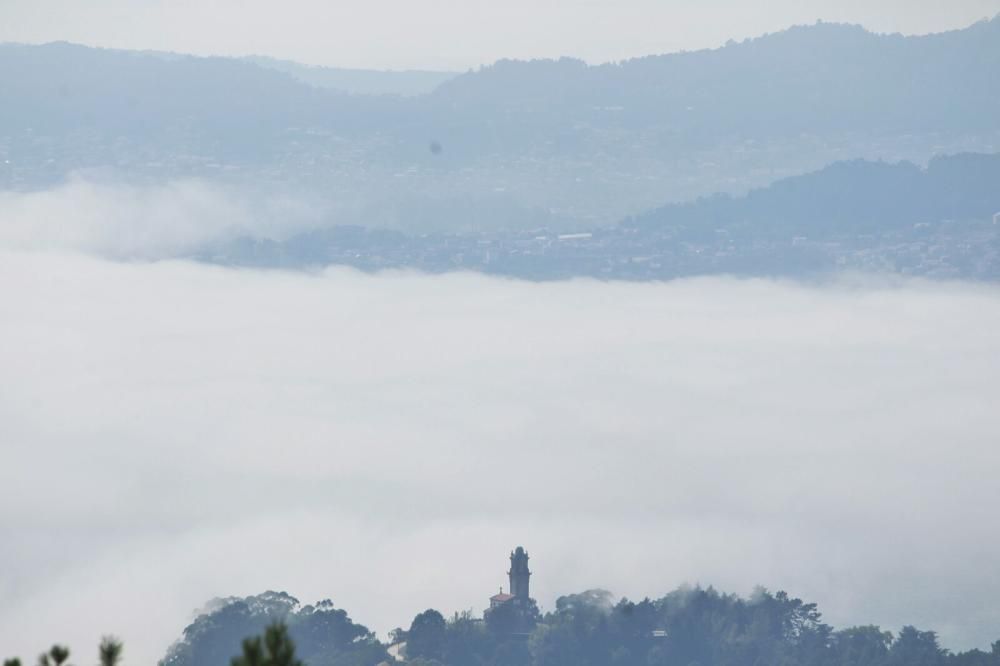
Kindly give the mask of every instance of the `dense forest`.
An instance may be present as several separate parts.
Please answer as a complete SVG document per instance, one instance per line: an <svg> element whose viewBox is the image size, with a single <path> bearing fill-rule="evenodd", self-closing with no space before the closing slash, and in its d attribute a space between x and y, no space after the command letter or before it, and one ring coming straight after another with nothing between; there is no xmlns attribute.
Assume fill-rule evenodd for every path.
<svg viewBox="0 0 1000 666"><path fill-rule="evenodd" d="M660 598L639 601L615 600L609 592L596 590L560 597L551 611L543 614L532 611L530 634L512 634L510 620L501 613L489 614L486 621L470 611L446 616L432 608L417 615L408 628L395 629L390 635L389 646L328 601L306 607L285 593L270 592L254 597L218 601L184 630L182 637L170 650L160 666L220 666L238 653L242 638L262 632L270 622L285 621L299 657L308 666L370 666L400 658L415 666L654 666L658 665L703 666L1000 666L1000 640L988 651L951 652L941 646L935 633L908 626L895 634L872 625L837 629L823 622L816 604L760 589L747 599L710 588L682 587Z"/></svg>
<svg viewBox="0 0 1000 666"><path fill-rule="evenodd" d="M338 609L328 600L312 605L301 606L298 600L286 593L267 592L253 597L218 600L210 603L206 611L184 630L182 638L171 647L160 666L193 666L197 664L226 665L236 653L243 639L262 632L267 625L279 620L286 624L295 643L299 658L312 665L362 666L376 664L387 659L386 649L369 629L352 621L344 610Z"/></svg>
<svg viewBox="0 0 1000 666"><path fill-rule="evenodd" d="M657 599L617 600L606 590L591 590L558 598L554 609L542 615L532 601L526 612L528 632L509 604L486 614L485 620L469 611L447 617L432 608L418 614L407 629L396 628L385 643L328 600L304 606L288 593L270 591L253 597L212 600L160 662L161 666L373 666L395 662L421 666L1000 666L1000 639L986 651L975 649L956 653L941 646L936 632L905 626L896 634L876 626L855 626L837 630L824 622L816 604L758 588L748 599L709 588L683 586ZM102 666L114 666L121 660L123 645L112 637L104 637L99 650ZM39 657L39 666L60 666L69 658L69 649L57 644ZM17 658L4 660L4 666L22 666Z"/></svg>

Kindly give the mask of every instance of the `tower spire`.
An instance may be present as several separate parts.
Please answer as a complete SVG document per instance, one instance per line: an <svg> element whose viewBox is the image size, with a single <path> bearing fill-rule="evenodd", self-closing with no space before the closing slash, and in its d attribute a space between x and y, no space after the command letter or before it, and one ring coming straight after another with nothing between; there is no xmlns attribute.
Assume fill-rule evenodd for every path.
<svg viewBox="0 0 1000 666"><path fill-rule="evenodd" d="M529 583L531 573L528 566L528 554L523 547L519 546L510 555L511 567L508 573L510 586L510 594L517 598L526 600L530 597L529 590Z"/></svg>

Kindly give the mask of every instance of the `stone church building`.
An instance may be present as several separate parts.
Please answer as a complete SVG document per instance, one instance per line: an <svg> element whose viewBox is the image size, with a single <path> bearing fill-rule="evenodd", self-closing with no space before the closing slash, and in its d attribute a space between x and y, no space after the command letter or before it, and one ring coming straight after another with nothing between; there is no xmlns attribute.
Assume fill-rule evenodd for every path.
<svg viewBox="0 0 1000 666"><path fill-rule="evenodd" d="M489 607L484 614L484 618L489 622L491 614L506 615L512 624L511 628L517 631L532 620L533 615L537 613L537 607L535 603L530 597L530 579L531 573L528 565L529 555L523 547L519 546L510 554L510 568L508 572L509 584L508 592L504 593L502 585L499 593L492 596L489 601Z"/></svg>

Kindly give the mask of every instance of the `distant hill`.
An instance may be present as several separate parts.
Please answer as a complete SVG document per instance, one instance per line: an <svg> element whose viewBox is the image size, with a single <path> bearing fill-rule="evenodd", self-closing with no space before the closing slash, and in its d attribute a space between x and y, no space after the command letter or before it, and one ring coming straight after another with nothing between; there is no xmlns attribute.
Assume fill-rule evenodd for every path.
<svg viewBox="0 0 1000 666"><path fill-rule="evenodd" d="M262 56L250 56L241 59L262 67L286 73L299 81L315 87L331 89L353 94L415 96L429 93L442 84L459 74L451 72L412 70L398 71L336 68L306 65L291 61Z"/></svg>
<svg viewBox="0 0 1000 666"><path fill-rule="evenodd" d="M290 77L226 59L181 57L170 61L152 55L89 48L65 43L56 43L40 46L0 45L0 83L6 103L0 106L0 125L8 132L21 130L57 140L95 133L102 142L114 137L134 138L148 145L167 140L174 151L192 150L195 143L203 142L209 150L228 147L228 137L244 143L250 135L261 139L262 131L275 131L308 118L311 109L319 103L305 86L298 85Z"/></svg>
<svg viewBox="0 0 1000 666"><path fill-rule="evenodd" d="M403 135L420 127L422 136L457 128L474 128L493 150L505 147L489 140L500 130L511 146L555 141L553 149L587 150L568 138L573 133L580 139L597 130L644 130L655 126L668 137L740 136L747 138L849 131L886 132L994 131L1000 129L1000 17L958 31L917 37L872 34L857 26L830 24L804 26L711 50L648 57L592 67L578 60L505 61L462 75L422 72L370 72L316 68L265 58L238 59L179 56L89 48L72 44L0 45L0 87L6 103L0 107L4 133L28 126L58 134L82 127L158 130L166 125L219 132L244 132L245 140L256 140L262 131L304 126L342 131L368 130ZM361 101L337 91L418 94L407 103L383 97ZM374 123L359 122L373 115Z"/></svg>
<svg viewBox="0 0 1000 666"><path fill-rule="evenodd" d="M947 220L987 220L1000 210L1000 154L962 154L933 158L925 170L906 162L894 164L859 160L835 163L819 171L782 180L741 197L718 195L683 204L672 204L626 220L623 226L648 231L671 232L680 237L709 235L721 229L741 237L754 238L795 235L810 237L842 236L849 234L881 234L923 223L935 223Z"/></svg>
<svg viewBox="0 0 1000 666"><path fill-rule="evenodd" d="M818 134L834 131L932 131L947 128L979 129L996 127L1000 116L1000 21L999 17L960 30L923 36L879 35L855 25L822 23L797 27L715 49L640 58L617 63L589 66L578 60L502 61L441 85L434 96L454 106L486 110L493 116L531 114L612 126L665 126L676 132L728 134L761 137L803 132Z"/></svg>
<svg viewBox="0 0 1000 666"><path fill-rule="evenodd" d="M430 608L415 616L408 629L396 628L390 634L391 648L328 601L305 607L287 593L270 592L252 597L218 600L186 628L180 640L172 646L159 666L219 666L240 652L242 638L260 633L267 623L284 619L303 663L318 666L369 666L393 662L415 666L575 666L698 664L717 666L752 666L763 664L810 666L1000 666L1000 640L982 649L953 652L941 646L937 633L905 625L896 634L872 625L836 628L826 623L816 603L810 603L781 591L773 593L759 587L747 598L709 588L683 586L662 596L633 601L597 588L556 598L554 608L528 619L528 634L514 633L496 610L481 620L478 612L444 613Z"/></svg>
<svg viewBox="0 0 1000 666"><path fill-rule="evenodd" d="M873 34L857 26L816 23L711 50L655 56L593 67L574 60L503 62L442 81L449 74L356 72L306 67L283 62L97 49L64 43L0 46L0 189L31 189L59 183L73 171L109 168L119 175L149 181L176 178L222 179L245 187L306 192L338 224L390 227L408 232L527 230L542 226L567 230L605 226L668 201L686 201L715 192L737 194L847 158L923 163L936 153L1000 152L1000 21L999 17L958 31L918 37ZM367 90L399 94L353 94Z"/></svg>
<svg viewBox="0 0 1000 666"><path fill-rule="evenodd" d="M180 56L165 59L160 54L98 49L66 43L52 43L39 46L0 44L0 90L5 103L0 106L0 127L5 134L29 129L36 135L59 137L96 133L104 137L128 137L148 143L170 142L163 148L179 152L196 148L186 143L196 138L200 152L231 148L234 141L249 146L269 142L289 127L331 125L349 105L347 95L306 86L286 74L233 59Z"/></svg>

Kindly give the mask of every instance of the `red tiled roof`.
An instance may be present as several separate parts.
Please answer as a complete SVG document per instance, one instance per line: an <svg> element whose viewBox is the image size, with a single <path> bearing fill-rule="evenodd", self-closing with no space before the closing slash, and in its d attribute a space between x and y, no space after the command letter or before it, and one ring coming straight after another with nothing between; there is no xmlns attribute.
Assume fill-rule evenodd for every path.
<svg viewBox="0 0 1000 666"><path fill-rule="evenodd" d="M503 602L508 601L514 598L514 595L508 594L496 594L489 599L492 601Z"/></svg>

